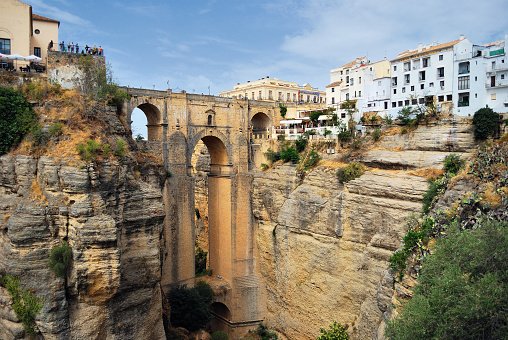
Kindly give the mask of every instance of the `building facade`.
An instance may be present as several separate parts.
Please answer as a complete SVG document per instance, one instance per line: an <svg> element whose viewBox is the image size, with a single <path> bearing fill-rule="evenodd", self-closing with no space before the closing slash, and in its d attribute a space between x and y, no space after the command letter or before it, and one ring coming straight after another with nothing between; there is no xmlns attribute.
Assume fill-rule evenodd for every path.
<svg viewBox="0 0 508 340"><path fill-rule="evenodd" d="M241 99L278 101L280 102L305 103L326 103L326 96L325 92L313 87L309 84L305 84L301 86L294 82L282 81L276 78L271 78L267 77L254 81L240 84L240 83L234 86L233 90L226 91L218 93L220 97L225 97Z"/></svg>
<svg viewBox="0 0 508 340"><path fill-rule="evenodd" d="M41 57L45 62L47 57L47 52L50 41L53 41L55 50L58 45L58 37L59 21L48 18L38 15L32 13L32 7L20 1L14 0L2 0L0 3L0 53L9 55L12 54L19 54L23 56L35 55Z"/></svg>

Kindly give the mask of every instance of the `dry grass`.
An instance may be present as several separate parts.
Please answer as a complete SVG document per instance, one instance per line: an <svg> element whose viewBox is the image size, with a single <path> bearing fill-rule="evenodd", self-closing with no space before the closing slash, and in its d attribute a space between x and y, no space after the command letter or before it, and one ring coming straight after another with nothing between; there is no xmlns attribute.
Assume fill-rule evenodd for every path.
<svg viewBox="0 0 508 340"><path fill-rule="evenodd" d="M389 151L397 152L401 152L406 150L402 147L400 146L398 147L397 147L389 149Z"/></svg>
<svg viewBox="0 0 508 340"><path fill-rule="evenodd" d="M502 197L497 191L493 183L491 182L490 182L485 185L486 188L482 195L481 202L483 204L490 204L491 208L496 208L500 206L502 201Z"/></svg>
<svg viewBox="0 0 508 340"><path fill-rule="evenodd" d="M339 159L327 160L323 160L323 159L319 161L318 166L334 169L341 168L341 167L345 167L349 164L343 162Z"/></svg>
<svg viewBox="0 0 508 340"><path fill-rule="evenodd" d="M412 175L425 178L426 180L435 179L441 176L445 173L445 171L441 169L431 168L426 168L428 169L423 169L411 171L408 172L409 175Z"/></svg>
<svg viewBox="0 0 508 340"><path fill-rule="evenodd" d="M383 136L389 136L394 135L401 134L402 129L403 128L399 126L395 126L383 131Z"/></svg>
<svg viewBox="0 0 508 340"><path fill-rule="evenodd" d="M38 182L35 178L31 186L30 197L30 199L34 201L38 201L42 203L47 201L47 198L43 192L43 191Z"/></svg>

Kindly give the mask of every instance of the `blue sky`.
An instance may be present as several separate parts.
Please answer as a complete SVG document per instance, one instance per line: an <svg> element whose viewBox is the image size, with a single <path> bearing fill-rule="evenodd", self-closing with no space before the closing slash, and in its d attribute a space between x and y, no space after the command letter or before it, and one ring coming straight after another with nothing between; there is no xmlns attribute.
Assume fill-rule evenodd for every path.
<svg viewBox="0 0 508 340"><path fill-rule="evenodd" d="M61 21L59 33L60 40L77 42L82 46L95 44L104 48L106 59L111 65L117 82L121 85L148 88L181 90L194 93L213 94L232 89L235 84L259 79L268 76L301 84L308 83L323 90L329 82L329 71L365 55L373 62L386 58L393 59L402 51L435 41L443 43L458 39L462 33L474 43L481 44L502 40L508 32L508 2L504 0L462 1L441 0L413 1L394 0L390 1L368 0L361 1L301 0L248 1L242 0L196 0L192 1L156 0L133 1L85 0L24 0L33 7L33 13ZM144 133L143 122L135 118L134 134Z"/></svg>

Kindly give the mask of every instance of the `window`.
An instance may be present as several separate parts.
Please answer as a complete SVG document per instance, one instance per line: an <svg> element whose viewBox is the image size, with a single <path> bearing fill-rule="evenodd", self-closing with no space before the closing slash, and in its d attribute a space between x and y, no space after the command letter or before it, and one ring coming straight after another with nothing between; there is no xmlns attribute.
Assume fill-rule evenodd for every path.
<svg viewBox="0 0 508 340"><path fill-rule="evenodd" d="M355 99L357 96L357 92L355 90L354 95Z"/></svg>
<svg viewBox="0 0 508 340"><path fill-rule="evenodd" d="M354 84L354 78L350 78L350 85L353 86Z"/></svg>
<svg viewBox="0 0 508 340"><path fill-rule="evenodd" d="M290 93L287 93L286 100L288 103L290 100Z"/></svg>
<svg viewBox="0 0 508 340"><path fill-rule="evenodd" d="M429 67L430 65L430 58L423 58L422 61L422 67Z"/></svg>
<svg viewBox="0 0 508 340"><path fill-rule="evenodd" d="M398 101L398 106L401 107L403 106L403 101Z"/></svg>
<svg viewBox="0 0 508 340"><path fill-rule="evenodd" d="M420 90L421 88L423 91L424 87L424 84L421 84L420 86Z"/></svg>
<svg viewBox="0 0 508 340"><path fill-rule="evenodd" d="M281 101L282 99L282 92L279 92L278 95L278 100Z"/></svg>
<svg viewBox="0 0 508 340"><path fill-rule="evenodd" d="M404 104L405 106L409 106L410 101L409 100L405 100Z"/></svg>
<svg viewBox="0 0 508 340"><path fill-rule="evenodd" d="M396 102L392 102L392 108L395 108L396 106Z"/></svg>
<svg viewBox="0 0 508 340"><path fill-rule="evenodd" d="M425 81L426 78L425 71L420 71L419 74L419 81Z"/></svg>
<svg viewBox="0 0 508 340"><path fill-rule="evenodd" d="M434 83L432 81L430 84L429 82L429 87L434 87Z"/></svg>
<svg viewBox="0 0 508 340"><path fill-rule="evenodd" d="M252 100L256 99L255 98L255 94L256 93L252 92Z"/></svg>
<svg viewBox="0 0 508 340"><path fill-rule="evenodd" d="M393 94L396 94L397 92L397 90L395 89L393 89Z"/></svg>
<svg viewBox="0 0 508 340"><path fill-rule="evenodd" d="M332 102L330 103L335 104L335 99L336 98L332 97Z"/></svg>
<svg viewBox="0 0 508 340"><path fill-rule="evenodd" d="M439 78L443 78L444 76L444 67L441 67L437 69L437 77Z"/></svg>
<svg viewBox="0 0 508 340"><path fill-rule="evenodd" d="M341 118L344 118L342 119L346 118L346 113L344 112L341 113Z"/></svg>
<svg viewBox="0 0 508 340"><path fill-rule="evenodd" d="M440 95L439 97L438 95L438 102L443 102L444 100L444 95Z"/></svg>
<svg viewBox="0 0 508 340"><path fill-rule="evenodd" d="M469 93L460 93L459 96L458 107L470 106L469 105Z"/></svg>
<svg viewBox="0 0 508 340"><path fill-rule="evenodd" d="M357 96L361 97L362 95L361 91L359 91L359 95Z"/></svg>
<svg viewBox="0 0 508 340"><path fill-rule="evenodd" d="M470 72L469 67L470 63L468 62L463 62L459 64L459 74L468 74Z"/></svg>
<svg viewBox="0 0 508 340"><path fill-rule="evenodd" d="M4 39L0 38L0 53L5 54L11 54L11 44L10 39Z"/></svg>
<svg viewBox="0 0 508 340"><path fill-rule="evenodd" d="M452 96L450 93L448 96L447 94L446 100L448 101L452 101Z"/></svg>
<svg viewBox="0 0 508 340"><path fill-rule="evenodd" d="M41 57L41 48L39 47L34 47L34 55L35 55L39 57Z"/></svg>
<svg viewBox="0 0 508 340"><path fill-rule="evenodd" d="M271 100L272 98L272 92L270 89L269 92L268 98Z"/></svg>
<svg viewBox="0 0 508 340"><path fill-rule="evenodd" d="M477 76L475 76L475 81L477 81Z"/></svg>
<svg viewBox="0 0 508 340"><path fill-rule="evenodd" d="M349 73L349 69L346 70L346 75L350 74Z"/></svg>
<svg viewBox="0 0 508 340"><path fill-rule="evenodd" d="M404 77L404 82L405 84L409 84L410 82L410 74L405 74Z"/></svg>
<svg viewBox="0 0 508 340"><path fill-rule="evenodd" d="M445 82L443 81L445 80L441 81L440 80L440 85L441 89L444 89Z"/></svg>
<svg viewBox="0 0 508 340"><path fill-rule="evenodd" d="M402 93L405 93L406 92L406 88L404 87L402 87Z"/></svg>
<svg viewBox="0 0 508 340"><path fill-rule="evenodd" d="M40 34L40 30L39 29L35 29L34 32L36 34Z"/></svg>
<svg viewBox="0 0 508 340"><path fill-rule="evenodd" d="M442 61L443 59L443 55L439 55L439 61Z"/></svg>
<svg viewBox="0 0 508 340"><path fill-rule="evenodd" d="M343 75L343 71L341 69L340 74Z"/></svg>
<svg viewBox="0 0 508 340"><path fill-rule="evenodd" d="M414 86L411 86L410 90L413 91L415 90Z"/></svg>
<svg viewBox="0 0 508 340"><path fill-rule="evenodd" d="M404 65L404 72L406 72L410 71L411 67L411 66L410 62L405 62Z"/></svg>
<svg viewBox="0 0 508 340"><path fill-rule="evenodd" d="M347 93L346 96L346 100L349 100L349 93Z"/></svg>
<svg viewBox="0 0 508 340"><path fill-rule="evenodd" d="M361 84L361 82L362 78L360 76L359 79L358 83Z"/></svg>
<svg viewBox="0 0 508 340"><path fill-rule="evenodd" d="M417 105L418 101L417 98L412 98L411 101L412 106L413 105Z"/></svg>
<svg viewBox="0 0 508 340"><path fill-rule="evenodd" d="M505 79L505 75L503 74L502 73L500 77L503 81Z"/></svg>
<svg viewBox="0 0 508 340"><path fill-rule="evenodd" d="M213 120L213 116L212 115L208 115L207 125L212 125Z"/></svg>
<svg viewBox="0 0 508 340"><path fill-rule="evenodd" d="M393 67L393 71L397 71L397 67L395 64Z"/></svg>
<svg viewBox="0 0 508 340"><path fill-rule="evenodd" d="M496 94L494 93L492 94L491 95L491 100L496 100Z"/></svg>
<svg viewBox="0 0 508 340"><path fill-rule="evenodd" d="M384 102L384 108L385 110L388 109L388 102Z"/></svg>
<svg viewBox="0 0 508 340"><path fill-rule="evenodd" d="M397 86L397 77L392 77L392 86Z"/></svg>
<svg viewBox="0 0 508 340"><path fill-rule="evenodd" d="M293 102L296 102L296 94L293 94Z"/></svg>
<svg viewBox="0 0 508 340"><path fill-rule="evenodd" d="M346 83L349 84L349 76L346 76Z"/></svg>
<svg viewBox="0 0 508 340"><path fill-rule="evenodd" d="M262 91L259 91L258 99L260 99L261 101L262 97Z"/></svg>
<svg viewBox="0 0 508 340"><path fill-rule="evenodd" d="M373 105L370 103L369 102L368 107L371 107Z"/></svg>
<svg viewBox="0 0 508 340"><path fill-rule="evenodd" d="M470 89L470 81L469 76L460 76L462 77L458 77L458 90Z"/></svg>
<svg viewBox="0 0 508 340"><path fill-rule="evenodd" d="M335 92L333 87L332 86L331 91L332 93Z"/></svg>
<svg viewBox="0 0 508 340"><path fill-rule="evenodd" d="M382 82L380 81L378 81L378 86L381 86L382 84Z"/></svg>

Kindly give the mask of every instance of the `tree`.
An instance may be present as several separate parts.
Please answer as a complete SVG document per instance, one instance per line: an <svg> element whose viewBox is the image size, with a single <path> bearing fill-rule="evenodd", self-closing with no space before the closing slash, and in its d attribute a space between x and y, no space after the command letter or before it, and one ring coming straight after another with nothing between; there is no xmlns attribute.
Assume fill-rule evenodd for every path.
<svg viewBox="0 0 508 340"><path fill-rule="evenodd" d="M213 293L209 294L211 289L207 284L202 281L202 284L198 284L196 288L188 288L185 286L181 286L171 289L168 297L171 309L170 319L172 326L185 328L190 331L194 331L205 327L212 318L209 305L211 301L211 297ZM208 286L209 290L203 286Z"/></svg>
<svg viewBox="0 0 508 340"><path fill-rule="evenodd" d="M505 339L508 332L508 254L508 223L484 218L480 224L480 228L472 230L461 230L456 222L446 231L446 236L438 239L433 252L423 263L423 268L414 291L414 297L402 308L398 317L388 323L385 335L390 339L404 340L425 339Z"/></svg>
<svg viewBox="0 0 508 340"><path fill-rule="evenodd" d="M482 108L475 112L473 119L474 131L475 140L484 140L496 133L501 122L500 115L495 112L490 108Z"/></svg>
<svg viewBox="0 0 508 340"><path fill-rule="evenodd" d="M330 325L328 330L321 328L320 331L323 334L316 339L318 340L348 340L349 336L347 332L347 326L345 327L335 321Z"/></svg>
<svg viewBox="0 0 508 340"><path fill-rule="evenodd" d="M321 112L317 111L313 111L310 116L310 120L314 123L318 123L317 122L319 118L322 114Z"/></svg>
<svg viewBox="0 0 508 340"><path fill-rule="evenodd" d="M56 276L65 278L66 276L72 260L72 250L70 246L69 246L67 242L63 242L61 246L56 246L52 248L50 255L50 259L48 263L50 269L54 272Z"/></svg>
<svg viewBox="0 0 508 340"><path fill-rule="evenodd" d="M287 112L287 107L286 107L280 103L279 102L280 114L283 118L284 118Z"/></svg>
<svg viewBox="0 0 508 340"><path fill-rule="evenodd" d="M37 125L37 117L27 100L17 91L10 88L0 87L0 155L7 153L13 147L18 145L24 136L26 134Z"/></svg>

